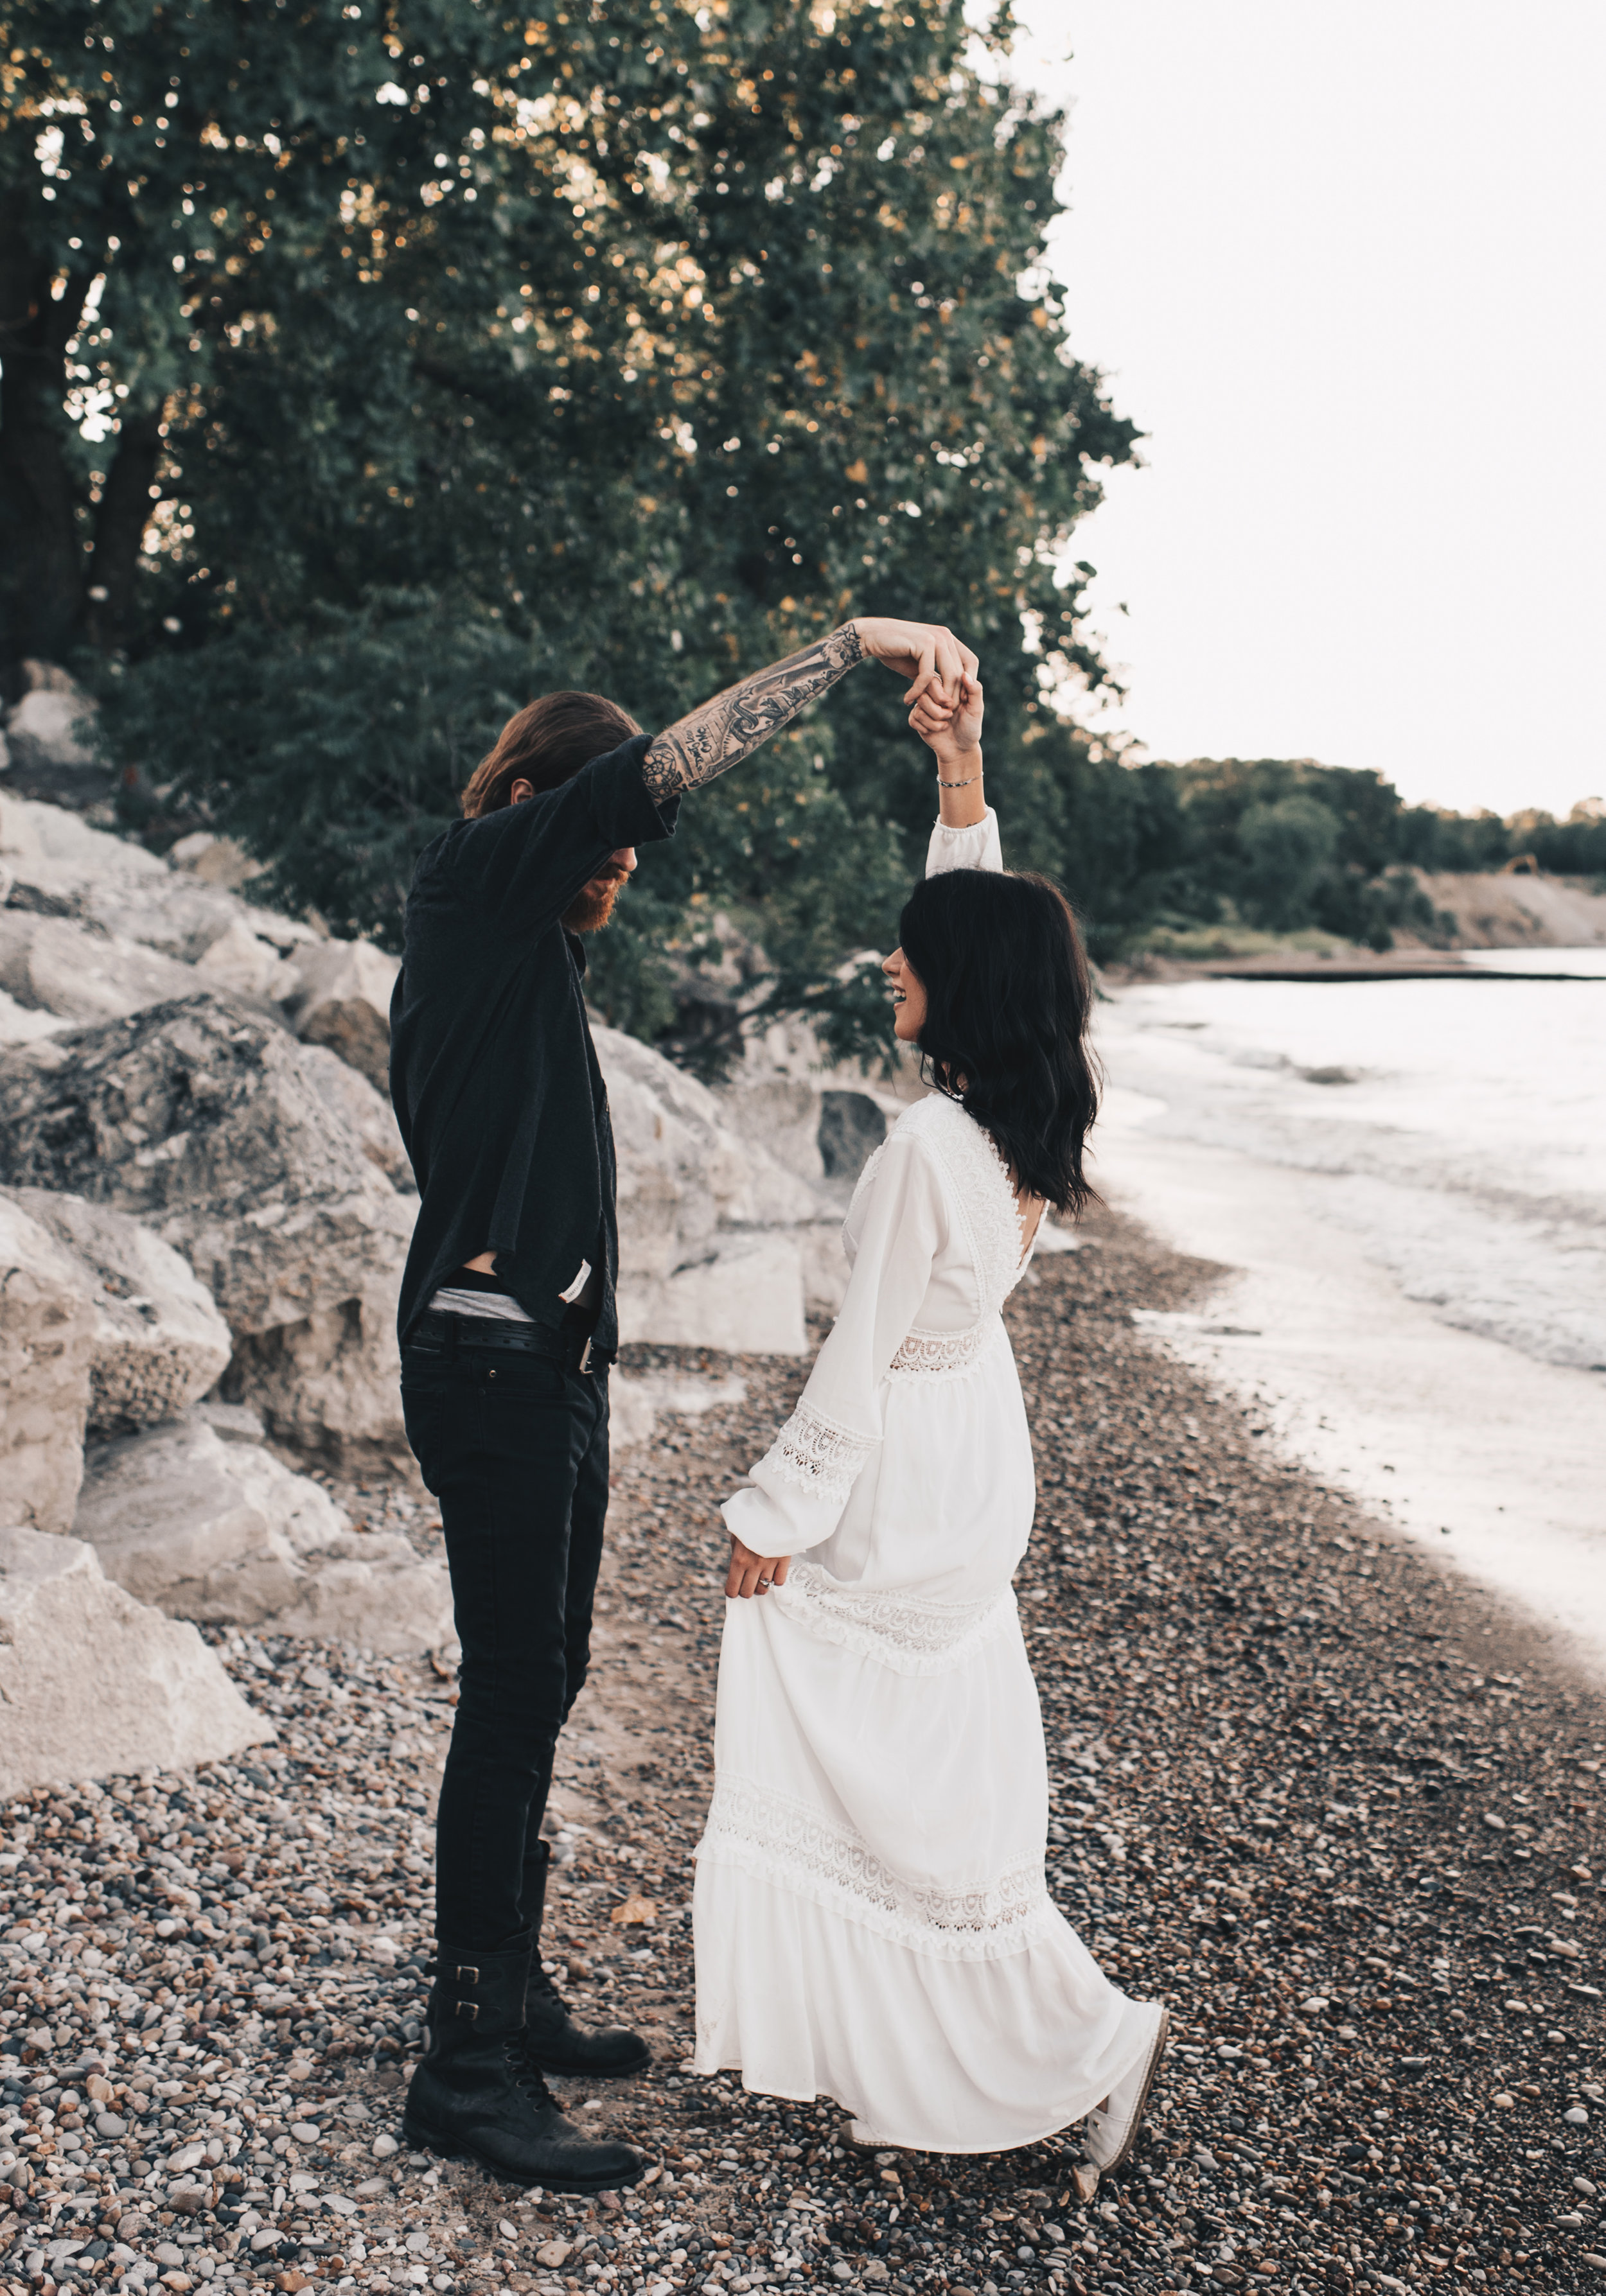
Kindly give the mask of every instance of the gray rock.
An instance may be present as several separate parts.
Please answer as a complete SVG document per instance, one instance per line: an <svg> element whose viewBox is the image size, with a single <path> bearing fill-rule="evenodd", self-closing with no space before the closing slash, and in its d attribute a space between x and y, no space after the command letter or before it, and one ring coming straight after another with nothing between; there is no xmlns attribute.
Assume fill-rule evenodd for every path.
<svg viewBox="0 0 1606 2296"><path fill-rule="evenodd" d="M93 1548L78 1540L21 1528L0 1530L0 1697L7 1719L0 1739L0 1800L36 1787L223 1759L274 1737L272 1727L248 1706L194 1627L175 1622L106 1581Z"/></svg>
<svg viewBox="0 0 1606 2296"><path fill-rule="evenodd" d="M196 984L191 969L123 937L108 935L60 917L11 908L0 911L0 987L20 1005L75 1022L115 1018L192 991Z"/></svg>
<svg viewBox="0 0 1606 2296"><path fill-rule="evenodd" d="M182 1256L128 1215L77 1196L32 1187L11 1192L11 1199L78 1259L95 1315L87 1426L103 1432L169 1420L211 1388L229 1359L230 1341L226 1324Z"/></svg>
<svg viewBox="0 0 1606 2296"><path fill-rule="evenodd" d="M169 867L190 873L202 882L219 886L227 890L235 890L263 873L263 866L233 839L199 830L177 840L167 854Z"/></svg>
<svg viewBox="0 0 1606 2296"><path fill-rule="evenodd" d="M871 1153L885 1141L888 1129L886 1117L876 1100L867 1094L845 1090L828 1090L821 1095L821 1109L818 1129L818 1144L825 1172L831 1177L856 1180Z"/></svg>
<svg viewBox="0 0 1606 2296"><path fill-rule="evenodd" d="M94 762L93 731L95 705L63 672L28 691L9 714L6 723L8 741L13 747L22 741L32 744L41 756L60 765L82 765Z"/></svg>
<svg viewBox="0 0 1606 2296"><path fill-rule="evenodd" d="M388 1275L368 1282L356 1294L292 1324L239 1336L222 1390L231 1398L247 1400L260 1415L274 1440L352 1472L386 1466L414 1473L399 1409L399 1358L396 1333L397 1278Z"/></svg>
<svg viewBox="0 0 1606 2296"><path fill-rule="evenodd" d="M368 943L329 940L308 945L293 955L294 985L285 996L285 1008L297 1034L306 1041L328 1046L381 1092L388 1092L390 997L399 967L399 960Z"/></svg>
<svg viewBox="0 0 1606 2296"><path fill-rule="evenodd" d="M802 1254L795 1236L784 1231L754 1231L726 1239L704 1259L655 1278L627 1276L622 1282L618 1299L622 1341L712 1347L730 1351L800 1355L807 1351Z"/></svg>
<svg viewBox="0 0 1606 2296"><path fill-rule="evenodd" d="M253 931L244 918L236 916L195 962L195 970L205 985L263 1001L278 1000L292 992L295 980L294 970L274 944Z"/></svg>
<svg viewBox="0 0 1606 2296"><path fill-rule="evenodd" d="M766 1074L749 1063L713 1094L723 1120L745 1141L757 1143L789 1171L808 1181L818 1182L827 1175L819 1144L822 1094L810 1080L778 1072Z"/></svg>
<svg viewBox="0 0 1606 2296"><path fill-rule="evenodd" d="M399 1192L416 1195L416 1184L388 1093L376 1090L365 1075L323 1044L306 1043L301 1053L302 1066L327 1106L355 1133L367 1156Z"/></svg>
<svg viewBox="0 0 1606 2296"><path fill-rule="evenodd" d="M187 1258L236 1334L264 1332L338 1305L376 1279L396 1279L410 1234L411 1214L316 1087L284 1031L230 1000L205 991L97 1027L82 1028L0 1054L0 1183L72 1192L134 1214Z"/></svg>
<svg viewBox="0 0 1606 2296"><path fill-rule="evenodd" d="M624 1340L711 1346L735 1351L800 1353L804 1348L803 1258L796 1234L828 1208L806 1178L788 1169L760 1143L730 1128L722 1100L639 1041L600 1026L593 1031L609 1095L619 1173L621 1332Z"/></svg>
<svg viewBox="0 0 1606 2296"><path fill-rule="evenodd" d="M26 796L78 808L98 803L111 795L113 774L98 758L94 744L95 702L54 665L36 665L44 674L12 710L6 722L8 785Z"/></svg>
<svg viewBox="0 0 1606 2296"><path fill-rule="evenodd" d="M9 906L78 922L187 964L194 964L237 923L282 955L318 938L312 926L250 905L222 883L168 864L136 843L93 827L68 808L22 798L8 788L0 791L0 870L9 886Z"/></svg>
<svg viewBox="0 0 1606 2296"><path fill-rule="evenodd" d="M71 1523L82 1472L82 1447L87 1414L96 1320L82 1263L14 1201L0 1193L0 1516L54 1532L66 1531Z"/></svg>
<svg viewBox="0 0 1606 2296"><path fill-rule="evenodd" d="M438 1645L450 1636L450 1591L442 1565L419 1557L401 1535L359 1532L320 1486L247 1440L227 1440L199 1413L163 1428L97 1447L90 1450L75 1530L93 1545L108 1578L173 1616L352 1642L385 1652L417 1652Z"/></svg>

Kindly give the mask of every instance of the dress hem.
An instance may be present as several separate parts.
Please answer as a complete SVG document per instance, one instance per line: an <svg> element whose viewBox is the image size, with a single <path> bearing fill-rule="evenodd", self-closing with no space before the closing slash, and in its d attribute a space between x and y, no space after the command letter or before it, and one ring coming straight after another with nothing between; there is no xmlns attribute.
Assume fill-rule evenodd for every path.
<svg viewBox="0 0 1606 2296"><path fill-rule="evenodd" d="M865 2146L883 2145L902 2151L935 2156L978 2157L1022 2150L1065 2133L1085 2117L1103 2098L1092 2097L1083 2107L1037 2133L1018 2136L996 2144L953 2144L936 2146L884 2133L864 2134L853 2108L830 2092L817 2088L807 2093L757 2084L747 2080L739 2061L710 2064L695 2055L689 2070L695 2078L711 2079L729 2071L741 2075L744 2094L775 2097L787 2103L817 2103L823 2098L852 2117L852 2140ZM1106 2095L1131 2065L1125 2065L1103 2086ZM1149 2044L1146 2038L1143 2047L1134 2052L1132 2062L1135 2063Z"/></svg>

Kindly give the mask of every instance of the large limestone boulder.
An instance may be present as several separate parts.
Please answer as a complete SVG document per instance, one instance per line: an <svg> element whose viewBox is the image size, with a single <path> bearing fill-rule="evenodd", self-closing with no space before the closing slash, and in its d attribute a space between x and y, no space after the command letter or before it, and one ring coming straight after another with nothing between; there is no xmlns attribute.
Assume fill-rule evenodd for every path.
<svg viewBox="0 0 1606 2296"><path fill-rule="evenodd" d="M196 960L195 970L205 985L265 1001L279 999L292 992L297 979L294 970L275 944L264 939L243 917L235 917Z"/></svg>
<svg viewBox="0 0 1606 2296"><path fill-rule="evenodd" d="M196 984L192 969L123 937L95 931L62 918L9 908L0 911L0 987L20 1005L70 1021L90 1021L122 1016L152 1004L192 992Z"/></svg>
<svg viewBox="0 0 1606 2296"><path fill-rule="evenodd" d="M260 1414L274 1441L357 1471L374 1464L414 1473L399 1407L400 1365L396 1331L398 1278L389 1275L368 1281L352 1296L292 1323L239 1336L221 1390L227 1398L246 1400Z"/></svg>
<svg viewBox="0 0 1606 2296"><path fill-rule="evenodd" d="M71 1192L134 1215L185 1257L226 1319L236 1349L231 1392L254 1400L257 1374L274 1434L351 1465L407 1456L397 1384L392 1316L416 1207L399 1195L297 1043L280 1026L235 1000L203 991L97 1028L82 1028L0 1053L0 1183Z"/></svg>
<svg viewBox="0 0 1606 2296"><path fill-rule="evenodd" d="M7 717L5 734L10 785L30 797L54 800L64 806L90 806L110 798L113 786L113 774L97 757L94 745L95 702L56 665L25 661L22 668L31 685Z"/></svg>
<svg viewBox="0 0 1606 2296"><path fill-rule="evenodd" d="M391 995L399 969L399 960L366 942L316 941L296 951L292 960L295 983L284 995L285 1008L297 1034L305 1041L328 1046L381 1092L388 1091Z"/></svg>
<svg viewBox="0 0 1606 2296"><path fill-rule="evenodd" d="M789 1172L815 1184L824 1178L827 1171L819 1144L822 1097L818 1086L810 1079L776 1071L763 1072L750 1065L738 1069L729 1081L719 1088L714 1097L721 1119L745 1141L759 1144Z"/></svg>
<svg viewBox="0 0 1606 2296"><path fill-rule="evenodd" d="M786 1167L757 1137L743 1137L729 1127L715 1095L643 1044L610 1029L593 1030L609 1096L619 1172L621 1333L624 1340L711 1346L731 1351L800 1353L805 1348L803 1236L828 1209L807 1178Z"/></svg>
<svg viewBox="0 0 1606 2296"><path fill-rule="evenodd" d="M729 1351L798 1355L807 1351L803 1267L797 1241L785 1233L744 1236L726 1242L708 1258L660 1277L628 1277L621 1281L619 1308L621 1341L721 1348Z"/></svg>
<svg viewBox="0 0 1606 2296"><path fill-rule="evenodd" d="M274 1737L272 1726L249 1706L193 1625L180 1625L107 1582L93 1548L81 1541L27 1528L0 1529L0 1705L6 1718L0 1737L0 1800L31 1789L148 1769L174 1770L229 1758Z"/></svg>
<svg viewBox="0 0 1606 2296"><path fill-rule="evenodd" d="M0 1184L73 1192L134 1214L186 1257L236 1334L267 1331L339 1304L373 1279L395 1277L404 1259L412 1215L306 1073L297 1045L277 1026L227 998L204 991L96 1027L80 1028L0 1054Z"/></svg>
<svg viewBox="0 0 1606 2296"><path fill-rule="evenodd" d="M0 792L0 871L10 907L72 920L186 964L196 964L236 925L249 932L276 961L319 938L313 926L251 905L219 881L169 863L131 840L94 827L69 808L27 799L8 789Z"/></svg>
<svg viewBox="0 0 1606 2296"><path fill-rule="evenodd" d="M136 1596L176 1616L350 1641L386 1652L416 1652L441 1644L451 1633L450 1592L443 1565L417 1556L404 1537L358 1531L317 1482L292 1472L250 1436L262 1431L250 1414L202 1408L178 1423L96 1447L89 1452L75 1532L92 1544L107 1575Z"/></svg>
<svg viewBox="0 0 1606 2296"><path fill-rule="evenodd" d="M90 1432L111 1432L170 1419L212 1388L230 1357L229 1329L183 1256L125 1213L77 1196L34 1188L10 1191L10 1201L45 1229L75 1260L93 1315L88 1421Z"/></svg>
<svg viewBox="0 0 1606 2296"><path fill-rule="evenodd" d="M66 1531L71 1524L82 1473L83 1447L97 1322L82 1263L16 1201L0 1193L0 1508L11 1521L27 1522L50 1533Z"/></svg>
<svg viewBox="0 0 1606 2296"><path fill-rule="evenodd" d="M301 1057L302 1068L326 1104L354 1133L369 1160L401 1193L416 1195L416 1185L391 1101L361 1074L325 1045L303 1044Z"/></svg>

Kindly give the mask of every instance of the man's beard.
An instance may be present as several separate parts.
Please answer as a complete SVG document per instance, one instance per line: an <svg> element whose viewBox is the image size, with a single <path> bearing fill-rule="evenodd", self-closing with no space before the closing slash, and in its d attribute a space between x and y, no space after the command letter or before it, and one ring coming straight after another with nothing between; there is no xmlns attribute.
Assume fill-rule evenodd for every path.
<svg viewBox="0 0 1606 2296"><path fill-rule="evenodd" d="M600 931L609 922L619 890L626 880L626 872L611 872L589 881L563 914L562 923L571 932L581 933Z"/></svg>

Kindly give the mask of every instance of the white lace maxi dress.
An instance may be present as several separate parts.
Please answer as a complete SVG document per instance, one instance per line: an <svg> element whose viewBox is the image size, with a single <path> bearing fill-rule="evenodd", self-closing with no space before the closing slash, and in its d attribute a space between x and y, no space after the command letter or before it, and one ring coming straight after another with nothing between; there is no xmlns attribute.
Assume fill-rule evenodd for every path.
<svg viewBox="0 0 1606 2296"><path fill-rule="evenodd" d="M953 1102L934 1095L906 1111L862 1174L843 1233L852 1271L845 1302L793 1414L723 1513L754 1552L795 1557L787 1586L727 1607L719 1683L715 1790L698 1856L695 1895L697 2071L738 2068L749 2090L801 2100L828 2094L852 2111L859 2139L943 2152L990 2152L1032 2143L1083 2117L1147 2048L1158 2013L1112 1987L1046 1893L1047 1777L1042 1718L1010 1582L1028 1540L1035 1501L1033 1461L1019 1382L1000 1310L1023 1269L1020 1226L1009 1179L985 1132ZM928 871L1002 865L992 812L977 830L935 832Z"/></svg>

